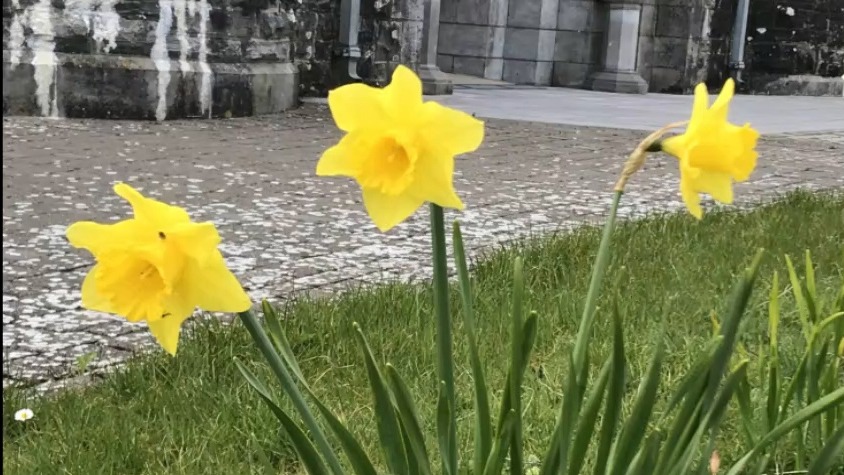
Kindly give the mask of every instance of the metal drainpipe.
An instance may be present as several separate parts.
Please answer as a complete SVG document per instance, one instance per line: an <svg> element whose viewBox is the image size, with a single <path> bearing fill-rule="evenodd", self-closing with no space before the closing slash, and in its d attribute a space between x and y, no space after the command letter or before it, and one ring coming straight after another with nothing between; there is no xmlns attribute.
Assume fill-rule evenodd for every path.
<svg viewBox="0 0 844 475"><path fill-rule="evenodd" d="M730 51L730 61L729 66L736 81L740 83L742 72L745 69L744 56L749 8L750 0L739 0L734 21Z"/></svg>
<svg viewBox="0 0 844 475"><path fill-rule="evenodd" d="M357 63L362 54L358 45L358 40L360 16L360 0L341 0L340 5L340 13L339 44L337 50L340 60L336 62L334 82L340 85L361 80L357 73Z"/></svg>

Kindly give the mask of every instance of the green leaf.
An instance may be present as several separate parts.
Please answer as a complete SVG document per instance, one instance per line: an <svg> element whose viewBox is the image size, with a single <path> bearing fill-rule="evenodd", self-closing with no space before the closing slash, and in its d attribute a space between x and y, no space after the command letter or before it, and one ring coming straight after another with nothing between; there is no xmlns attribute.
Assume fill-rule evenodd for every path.
<svg viewBox="0 0 844 475"><path fill-rule="evenodd" d="M561 472L568 464L568 447L577 419L581 397L581 389L578 385L578 379L574 368L573 357L570 357L567 379L562 407L549 447L542 465L541 475L550 475Z"/></svg>
<svg viewBox="0 0 844 475"><path fill-rule="evenodd" d="M660 338L657 342L656 350L650 365L641 383L632 409L631 414L623 426L612 455L609 474L622 474L631 461L646 433L648 424L653 410L656 399L664 353L664 341Z"/></svg>
<svg viewBox="0 0 844 475"><path fill-rule="evenodd" d="M310 441L304 433L292 419L288 416L286 412L275 403L269 391L263 383L256 378L254 374L239 361L235 360L236 365L249 384L255 389L271 410L280 422L283 428L288 435L299 457L309 474L314 475L327 475L329 472L322 459Z"/></svg>
<svg viewBox="0 0 844 475"><path fill-rule="evenodd" d="M839 404L844 403L844 386L799 410L768 433L730 469L727 475L736 475L740 473L750 460L766 447L770 444L778 440L791 431L820 414L825 412Z"/></svg>
<svg viewBox="0 0 844 475"><path fill-rule="evenodd" d="M277 347L281 356L286 364L297 378L299 383L305 385L307 384L297 360L294 355L291 347L283 329L279 318L275 309L267 300L262 300L262 309L270 335Z"/></svg>
<svg viewBox="0 0 844 475"><path fill-rule="evenodd" d="M356 475L378 475L378 474L368 456L356 438L328 408L306 387L306 390L321 414L338 439Z"/></svg>
<svg viewBox="0 0 844 475"><path fill-rule="evenodd" d="M729 403L741 382L746 379L748 361L744 360L737 367L727 378L708 414L703 419L699 425L695 428L694 435L691 439L689 444L682 448L682 451L677 453L682 455L670 473L681 475L686 474L690 472L694 456L696 455L704 435L708 431L713 431L712 438L714 440L716 435L713 430L718 427L725 411Z"/></svg>
<svg viewBox="0 0 844 475"><path fill-rule="evenodd" d="M763 250L758 251L751 264L736 283L734 287L727 316L721 329L723 341L716 353L711 364L704 402L704 412L708 412L713 401L720 382L727 370L731 358L734 352L740 323L752 292L753 286L758 275L758 270L763 254Z"/></svg>
<svg viewBox="0 0 844 475"><path fill-rule="evenodd" d="M450 470L450 464L448 461L451 444L450 437L452 433L449 426L452 420L452 410L447 399L445 387L445 381L440 381L440 389L438 393L437 414L438 440L438 444L443 464L444 470Z"/></svg>
<svg viewBox="0 0 844 475"><path fill-rule="evenodd" d="M807 297L806 301L810 316L813 323L817 321L821 311L821 307L820 302L818 302L814 269L814 266L811 257L811 252L807 249L805 252L805 262L806 284Z"/></svg>
<svg viewBox="0 0 844 475"><path fill-rule="evenodd" d="M369 345L359 325L355 321L354 326L357 339L363 350L367 372L374 399L374 408L380 441L384 451L387 464L391 472L397 474L408 473L407 463L408 459L402 441L400 428L386 383L378 368Z"/></svg>
<svg viewBox="0 0 844 475"><path fill-rule="evenodd" d="M844 423L838 427L838 428L827 441L808 468L807 475L825 475L833 473L833 468L844 466L844 435Z"/></svg>
<svg viewBox="0 0 844 475"><path fill-rule="evenodd" d="M448 441L448 446L443 454L443 472L447 475L456 475L457 469L456 402L453 368L454 364L453 357L451 325L451 316L449 308L449 291L444 218L443 208L433 203L430 206L431 224L434 306L436 312L438 380L444 382L444 390L449 409L449 419L445 425L438 425L439 439Z"/></svg>
<svg viewBox="0 0 844 475"><path fill-rule="evenodd" d="M345 475L338 458L327 438L308 407L300 391L283 360L275 349L271 341L253 313L249 310L238 314L241 320L258 348L267 361L274 374L278 380L284 392L290 399L303 421L308 430L314 438L318 448L334 475Z"/></svg>
<svg viewBox="0 0 844 475"><path fill-rule="evenodd" d="M494 441L490 455L485 465L484 475L500 475L503 471L506 454L508 450L509 442L512 438L513 427L515 422L515 412L511 410L502 416L500 429L497 436Z"/></svg>
<svg viewBox="0 0 844 475"><path fill-rule="evenodd" d="M574 433L574 440L570 451L571 455L567 473L572 474L578 474L580 473L587 454L587 450L597 427L597 419L612 369L612 356L610 356L602 368L597 380L593 385L585 399L585 403L576 429Z"/></svg>
<svg viewBox="0 0 844 475"><path fill-rule="evenodd" d="M704 347L695 361L671 396L666 411L667 414L674 410L679 403L693 396L696 397L701 397L701 392L705 387L707 380L708 372L710 371L714 357L724 340L723 336L719 335L711 339ZM690 402L692 407L697 403L696 399ZM670 435L666 440L674 440Z"/></svg>
<svg viewBox="0 0 844 475"><path fill-rule="evenodd" d="M769 301L769 348L770 358L768 362L768 387L766 405L766 430L770 430L778 423L779 393L780 387L778 345L778 329L780 318L778 273L774 272Z"/></svg>
<svg viewBox="0 0 844 475"><path fill-rule="evenodd" d="M521 257L517 257L514 262L513 279L511 346L511 367L510 374L514 376L509 380L510 402L515 418L512 433L513 438L510 444L510 475L523 475L524 469L522 431L522 420L521 389L523 378L523 371L518 370L528 363L520 360L523 356L523 302L524 288L523 265Z"/></svg>
<svg viewBox="0 0 844 475"><path fill-rule="evenodd" d="M453 227L453 240L454 253L462 302L462 312L469 348L470 363L474 385L475 432L474 461L474 474L481 474L492 447L492 434L491 413L483 367L480 359L476 341L477 336L471 287L466 256L459 224L455 221Z"/></svg>
<svg viewBox="0 0 844 475"><path fill-rule="evenodd" d="M633 459L625 474L628 475L652 475L658 454L662 435L660 432L653 432L647 439L645 443L637 453Z"/></svg>
<svg viewBox="0 0 844 475"><path fill-rule="evenodd" d="M796 272L790 257L786 255L785 258L793 293L798 309L798 314L802 324L804 335L809 340L811 333L810 314L802 289L802 285Z"/></svg>
<svg viewBox="0 0 844 475"><path fill-rule="evenodd" d="M615 310L613 321L613 336L612 369L599 439L598 447L593 474L598 475L604 475L613 441L621 414L625 385L626 360L623 330L620 317Z"/></svg>
<svg viewBox="0 0 844 475"><path fill-rule="evenodd" d="M428 475L432 474L427 450L419 421L418 413L409 390L397 371L392 365L387 364L387 378L393 393L400 419L406 431L409 444L416 461L415 465L421 474Z"/></svg>
<svg viewBox="0 0 844 475"><path fill-rule="evenodd" d="M605 273L609 265L611 252L610 247L612 233L615 227L618 207L623 192L615 192L610 208L608 217L603 230L601 239L593 267L589 285L580 322L573 352L574 356L574 366L578 374L584 373L587 366L586 361L589 342L591 338L598 298Z"/></svg>

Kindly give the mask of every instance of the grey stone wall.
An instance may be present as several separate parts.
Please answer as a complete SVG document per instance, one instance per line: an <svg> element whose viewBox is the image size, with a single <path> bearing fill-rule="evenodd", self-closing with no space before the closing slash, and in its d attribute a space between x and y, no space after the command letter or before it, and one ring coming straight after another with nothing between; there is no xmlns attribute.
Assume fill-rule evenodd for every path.
<svg viewBox="0 0 844 475"><path fill-rule="evenodd" d="M443 0L438 64L445 71L472 75L518 83L574 87L585 87L590 75L598 69L604 51L609 1L597 0ZM637 55L639 73L649 84L651 91L685 92L705 76L709 54L708 23L712 9L712 0L616 0L616 3L629 3L641 5L640 28Z"/></svg>
<svg viewBox="0 0 844 475"><path fill-rule="evenodd" d="M842 85L839 79L844 73L844 0L751 0L749 13L745 51L744 90L750 92L777 93L776 88L790 81L794 81L794 86L783 91L789 93L811 93L811 83L820 86L827 84L836 91L814 91L818 93L830 92L836 95L841 95ZM732 25L735 3L727 0L716 0L711 29L712 47L710 52L708 82L717 84L730 75L729 64Z"/></svg>
<svg viewBox="0 0 844 475"><path fill-rule="evenodd" d="M362 56L357 62L356 72L363 82L375 85L383 85L387 83L393 69L400 63L414 67L419 63L422 33L423 0L361 0L358 42ZM332 62L344 61L335 49L338 43L340 15L340 0L304 0L295 9L299 21L292 45L294 61L301 74L301 94L305 96L325 96L328 90L339 85L331 70Z"/></svg>
<svg viewBox="0 0 844 475"><path fill-rule="evenodd" d="M278 112L296 104L298 74L291 62L291 39L298 25L293 7L295 0L31 0L3 0L3 85L4 114L147 119L190 117L230 117Z"/></svg>

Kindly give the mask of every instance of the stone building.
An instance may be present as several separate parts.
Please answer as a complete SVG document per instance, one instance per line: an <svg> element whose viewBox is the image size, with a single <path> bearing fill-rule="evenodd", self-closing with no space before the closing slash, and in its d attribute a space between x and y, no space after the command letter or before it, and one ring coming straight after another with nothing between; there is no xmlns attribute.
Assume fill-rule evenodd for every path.
<svg viewBox="0 0 844 475"><path fill-rule="evenodd" d="M301 95L320 95L340 84L359 80L382 85L396 64L408 64L419 70L429 93L448 93L451 89L445 71L516 83L641 93L648 91L688 93L696 82L706 81L717 87L733 70L730 58L738 43L732 41L738 0L3 0L3 114L157 119L193 117L226 117L272 113L294 106ZM743 45L743 87L750 92L841 94L844 57L844 0L750 0Z"/></svg>

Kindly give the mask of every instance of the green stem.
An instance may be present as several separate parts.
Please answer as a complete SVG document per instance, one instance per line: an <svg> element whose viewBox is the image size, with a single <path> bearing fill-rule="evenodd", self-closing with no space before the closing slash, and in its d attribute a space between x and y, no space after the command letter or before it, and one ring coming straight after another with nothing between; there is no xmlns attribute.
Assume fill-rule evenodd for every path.
<svg viewBox="0 0 844 475"><path fill-rule="evenodd" d="M303 396L291 375L260 323L251 310L238 314L250 334L281 384L286 393L290 398L306 426L315 440L319 451L324 456L334 475L343 475L344 472L334 451L307 405Z"/></svg>
<svg viewBox="0 0 844 475"><path fill-rule="evenodd" d="M614 196L608 217L604 227L602 236L595 262L593 268L589 287L577 336L573 354L574 369L578 378L585 374L585 369L588 346L594 322L595 312L602 282L607 268L609 264L611 236L615 226L618 207L622 192L618 191ZM584 380L579 384L585 384Z"/></svg>
<svg viewBox="0 0 844 475"><path fill-rule="evenodd" d="M433 284L435 309L437 320L437 352L439 380L444 383L443 388L449 409L448 427L439 427L440 435L446 435L448 442L448 453L443 455L443 470L445 474L457 475L456 407L453 371L453 360L451 322L449 307L449 292L445 235L445 228L443 210L440 206L431 203L432 257L433 261Z"/></svg>

